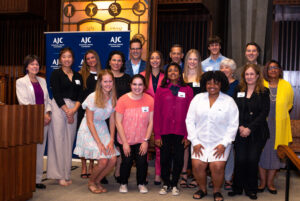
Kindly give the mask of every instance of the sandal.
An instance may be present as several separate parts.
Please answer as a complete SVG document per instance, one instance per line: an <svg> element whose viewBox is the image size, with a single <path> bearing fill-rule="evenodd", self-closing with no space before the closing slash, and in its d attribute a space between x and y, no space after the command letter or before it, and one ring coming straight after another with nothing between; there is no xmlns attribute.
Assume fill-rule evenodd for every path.
<svg viewBox="0 0 300 201"><path fill-rule="evenodd" d="M84 179L88 178L88 174L81 174L80 177Z"/></svg>
<svg viewBox="0 0 300 201"><path fill-rule="evenodd" d="M194 193L193 198L194 199L201 199L207 195L207 192L205 192L200 189Z"/></svg>
<svg viewBox="0 0 300 201"><path fill-rule="evenodd" d="M198 186L196 180L193 178L191 182L189 183L188 187L191 188L196 188Z"/></svg>
<svg viewBox="0 0 300 201"><path fill-rule="evenodd" d="M187 172L182 172L181 175L180 181L181 179L180 183L180 187L183 188L188 188L189 187L187 182L188 182L186 178L183 177L183 175L187 175Z"/></svg>
<svg viewBox="0 0 300 201"><path fill-rule="evenodd" d="M215 201L224 201L224 198L220 192L215 192L214 194L213 192L214 200ZM222 199L217 199L217 198L221 198Z"/></svg>
<svg viewBox="0 0 300 201"><path fill-rule="evenodd" d="M88 188L90 192L97 194L103 193L101 192L103 191L99 189L96 185L97 184L92 183L90 184L88 184Z"/></svg>
<svg viewBox="0 0 300 201"><path fill-rule="evenodd" d="M99 190L103 193L106 193L107 191L107 189L103 187L100 183L97 183L95 184Z"/></svg>
<svg viewBox="0 0 300 201"><path fill-rule="evenodd" d="M224 186L224 190L232 190L232 184L228 183L230 182L225 181Z"/></svg>

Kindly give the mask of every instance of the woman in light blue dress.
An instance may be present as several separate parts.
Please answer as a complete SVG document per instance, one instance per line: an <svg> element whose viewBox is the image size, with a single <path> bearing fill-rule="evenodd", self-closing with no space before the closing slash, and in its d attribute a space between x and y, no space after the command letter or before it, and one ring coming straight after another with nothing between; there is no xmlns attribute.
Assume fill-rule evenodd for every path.
<svg viewBox="0 0 300 201"><path fill-rule="evenodd" d="M74 154L87 159L93 159L98 160L98 164L94 168L88 183L88 189L93 193L97 193L97 194L108 191L100 184L101 179L109 173L114 166L116 161L116 156L120 154L116 149L114 145L115 122L114 113L114 108L116 104L116 100L115 85L113 75L110 70L102 70L99 74L95 92L91 93L83 103L82 106L86 111L85 115L82 121L78 132L75 150L74 149ZM105 121L105 120L110 118L110 128L109 130Z"/></svg>

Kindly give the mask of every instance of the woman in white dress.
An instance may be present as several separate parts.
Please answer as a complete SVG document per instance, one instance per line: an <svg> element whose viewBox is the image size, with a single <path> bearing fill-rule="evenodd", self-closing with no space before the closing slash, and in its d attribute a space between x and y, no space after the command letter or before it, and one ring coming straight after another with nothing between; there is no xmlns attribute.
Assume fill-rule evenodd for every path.
<svg viewBox="0 0 300 201"><path fill-rule="evenodd" d="M232 140L234 141L238 128L239 114L238 109L233 99L224 93L228 90L228 81L224 73L217 71L210 71L203 74L200 84L202 93L195 96L190 105L186 120L188 134L188 138L192 144L192 164L194 176L199 186L199 190L193 195L193 199L200 199L207 195L206 182L206 170L209 165L213 183L213 193L215 201L220 201L224 199L220 191L224 178L224 170L227 158L230 152Z"/></svg>
<svg viewBox="0 0 300 201"><path fill-rule="evenodd" d="M97 164L94 168L88 183L88 189L93 193L99 194L107 191L100 183L101 179L107 175L113 168L116 162L116 156L120 154L116 149L114 145L115 124L114 109L116 102L115 84L112 72L109 70L101 70L98 76L95 92L91 93L83 103L82 106L86 111L85 115L82 121L79 129L74 153L81 157L98 160ZM109 130L105 121L105 120L109 118L109 124L110 128Z"/></svg>

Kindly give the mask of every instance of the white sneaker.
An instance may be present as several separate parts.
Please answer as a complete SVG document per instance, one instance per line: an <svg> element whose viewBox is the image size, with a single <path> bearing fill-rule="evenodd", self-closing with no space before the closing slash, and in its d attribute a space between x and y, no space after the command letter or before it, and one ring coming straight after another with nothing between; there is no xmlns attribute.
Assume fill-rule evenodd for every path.
<svg viewBox="0 0 300 201"><path fill-rule="evenodd" d="M120 193L127 193L128 191L127 184L121 184L119 190Z"/></svg>
<svg viewBox="0 0 300 201"><path fill-rule="evenodd" d="M179 190L175 185L172 189L172 195L175 196L179 195L180 194Z"/></svg>
<svg viewBox="0 0 300 201"><path fill-rule="evenodd" d="M168 186L164 185L164 187L163 185L159 192L160 195L166 195L168 192Z"/></svg>
<svg viewBox="0 0 300 201"><path fill-rule="evenodd" d="M145 194L143 193L148 193L148 190L146 186L144 185L139 184L138 186L139 192Z"/></svg>

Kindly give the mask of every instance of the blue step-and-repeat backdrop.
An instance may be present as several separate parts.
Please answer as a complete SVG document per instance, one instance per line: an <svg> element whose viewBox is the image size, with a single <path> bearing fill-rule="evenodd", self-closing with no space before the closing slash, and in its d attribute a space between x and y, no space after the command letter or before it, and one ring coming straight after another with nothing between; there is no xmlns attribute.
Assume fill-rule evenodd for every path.
<svg viewBox="0 0 300 201"><path fill-rule="evenodd" d="M84 55L86 51L91 49L95 50L98 54L101 62L102 68L106 68L106 63L110 52L114 50L118 50L124 53L126 61L129 56L129 51L130 31L123 31L121 32L46 32L46 77L49 94L52 99L52 93L50 87L50 77L53 70L59 68L59 53L61 49L65 47L69 47L73 50L74 54L74 62L72 67L74 71L79 71L82 66ZM79 157L73 154L73 158L77 158ZM47 147L45 150L47 156ZM76 138L74 144L74 146L76 142Z"/></svg>
<svg viewBox="0 0 300 201"><path fill-rule="evenodd" d="M49 80L53 70L59 68L59 53L61 49L65 47L69 47L73 50L75 59L73 65L73 69L76 71L80 70L82 66L84 54L85 54L87 50L93 49L98 53L101 62L102 68L105 68L106 63L109 53L114 50L118 50L124 53L126 60L127 60L129 55L129 51L130 31L123 31L121 32L46 32L46 78L48 86L50 86ZM52 94L50 88L48 88L50 96L52 98Z"/></svg>

